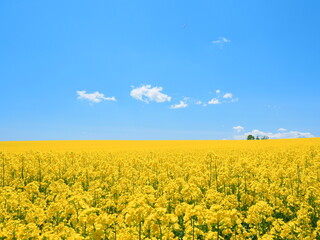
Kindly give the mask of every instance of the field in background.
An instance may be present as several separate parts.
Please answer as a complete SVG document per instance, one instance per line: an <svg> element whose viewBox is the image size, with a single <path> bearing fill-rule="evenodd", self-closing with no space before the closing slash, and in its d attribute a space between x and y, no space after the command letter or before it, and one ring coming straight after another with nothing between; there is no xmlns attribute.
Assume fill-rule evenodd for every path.
<svg viewBox="0 0 320 240"><path fill-rule="evenodd" d="M135 150L139 151L168 150L180 149L181 150L193 150L197 151L204 150L228 149L245 149L254 147L260 147L264 148L269 147L274 147L278 148L282 146L286 147L309 146L318 146L320 143L320 138L309 138L307 139L293 139L260 141L257 140L249 142L246 140L172 140L163 141L159 140L150 141L110 140L92 140L70 141L6 141L0 142L0 151L11 152L44 151L45 152L51 151L56 152L81 152L104 151L110 152L119 151L128 151Z"/></svg>
<svg viewBox="0 0 320 240"><path fill-rule="evenodd" d="M301 139L246 141L45 141L23 142L0 142L0 239L164 239L320 239L320 138Z"/></svg>

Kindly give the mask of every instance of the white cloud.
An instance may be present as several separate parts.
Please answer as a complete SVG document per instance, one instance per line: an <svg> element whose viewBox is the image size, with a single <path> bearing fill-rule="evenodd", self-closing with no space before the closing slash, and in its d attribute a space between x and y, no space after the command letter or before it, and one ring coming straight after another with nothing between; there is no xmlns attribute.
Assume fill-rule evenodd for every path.
<svg viewBox="0 0 320 240"><path fill-rule="evenodd" d="M244 130L244 127L240 126L236 126L232 128L238 132L240 132Z"/></svg>
<svg viewBox="0 0 320 240"><path fill-rule="evenodd" d="M211 42L214 44L220 44L228 43L232 42L228 39L224 37L220 37L216 40Z"/></svg>
<svg viewBox="0 0 320 240"><path fill-rule="evenodd" d="M283 132L287 131L287 129L283 128L279 128L278 130L279 132Z"/></svg>
<svg viewBox="0 0 320 240"><path fill-rule="evenodd" d="M95 103L98 103L102 101L116 101L116 98L114 97L105 97L104 94L98 92L90 93L86 93L86 91L77 91L78 99L85 99Z"/></svg>
<svg viewBox="0 0 320 240"><path fill-rule="evenodd" d="M181 102L179 104L171 105L170 108L173 109L185 108L189 105L183 101L179 101Z"/></svg>
<svg viewBox="0 0 320 240"><path fill-rule="evenodd" d="M202 104L202 101L199 100L195 102L195 104L200 105Z"/></svg>
<svg viewBox="0 0 320 240"><path fill-rule="evenodd" d="M217 98L213 98L207 103L210 104L220 104L221 103Z"/></svg>
<svg viewBox="0 0 320 240"><path fill-rule="evenodd" d="M232 98L233 96L233 94L231 93L227 93L223 95L223 98Z"/></svg>
<svg viewBox="0 0 320 240"><path fill-rule="evenodd" d="M268 136L271 139L275 139L294 138L308 138L313 137L315 136L308 132L291 131L285 132L279 132L275 133L269 132L264 132L256 129L250 132L245 133L242 135L240 135L234 136L234 139L239 139L237 140L246 139L246 138L248 135L259 136L260 138L264 136Z"/></svg>
<svg viewBox="0 0 320 240"><path fill-rule="evenodd" d="M143 86L136 88L132 89L130 93L131 96L136 99L144 102L149 103L150 101L154 101L158 103L161 103L167 101L171 101L171 97L161 92L164 89L161 87L151 87L151 85L143 85Z"/></svg>
<svg viewBox="0 0 320 240"><path fill-rule="evenodd" d="M220 95L221 91L222 90L219 89L215 90L216 95L217 93L216 97L211 99L208 103L209 104L220 104L229 103L233 103L238 101L238 98L234 98L233 94L229 92L227 93L223 93L225 94Z"/></svg>

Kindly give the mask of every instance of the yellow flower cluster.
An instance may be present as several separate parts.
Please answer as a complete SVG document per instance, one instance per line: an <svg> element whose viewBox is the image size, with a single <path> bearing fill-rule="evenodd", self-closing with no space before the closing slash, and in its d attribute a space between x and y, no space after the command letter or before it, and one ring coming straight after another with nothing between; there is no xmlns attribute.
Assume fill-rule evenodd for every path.
<svg viewBox="0 0 320 240"><path fill-rule="evenodd" d="M227 239L234 240L249 239L274 240L297 239L320 239L320 138L307 139L252 141L151 141L147 142L113 141L81 141L16 143L12 142L0 142L0 239L41 239L45 240L66 239L70 240L85 239L140 240L144 239L157 240L212 240Z"/></svg>

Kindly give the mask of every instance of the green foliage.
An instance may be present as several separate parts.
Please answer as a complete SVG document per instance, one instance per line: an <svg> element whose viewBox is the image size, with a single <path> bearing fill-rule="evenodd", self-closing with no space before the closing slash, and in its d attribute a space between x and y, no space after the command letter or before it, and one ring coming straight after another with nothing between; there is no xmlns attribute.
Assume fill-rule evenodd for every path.
<svg viewBox="0 0 320 240"><path fill-rule="evenodd" d="M247 138L247 140L255 140L255 137L252 135L248 135Z"/></svg>
<svg viewBox="0 0 320 240"><path fill-rule="evenodd" d="M270 138L268 136L264 136L260 138L261 137L257 136L256 137L252 135L248 135L247 138L247 140L266 140Z"/></svg>

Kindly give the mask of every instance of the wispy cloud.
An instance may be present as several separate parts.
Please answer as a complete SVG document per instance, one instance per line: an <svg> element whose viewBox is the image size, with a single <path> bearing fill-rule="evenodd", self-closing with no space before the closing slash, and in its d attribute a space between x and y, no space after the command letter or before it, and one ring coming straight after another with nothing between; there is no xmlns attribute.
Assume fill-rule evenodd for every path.
<svg viewBox="0 0 320 240"><path fill-rule="evenodd" d="M244 131L244 127L240 126L236 126L232 128L234 129L234 130L238 132Z"/></svg>
<svg viewBox="0 0 320 240"><path fill-rule="evenodd" d="M246 139L246 138L248 135L252 135L256 137L258 136L260 137L267 136L271 139L276 139L295 138L310 138L315 136L309 132L291 131L285 131L274 133L270 132L266 132L255 129L255 130L248 132L247 132L242 135L238 135L234 136L234 139L239 139L237 140Z"/></svg>
<svg viewBox="0 0 320 240"><path fill-rule="evenodd" d="M223 98L227 99L230 98L232 99L233 98L233 94L231 93L227 93L223 95Z"/></svg>
<svg viewBox="0 0 320 240"><path fill-rule="evenodd" d="M132 89L130 93L130 96L133 97L133 98L143 102L148 103L152 101L159 103L161 103L167 101L171 101L171 97L161 92L164 89L161 87L151 87L151 85L143 85L143 86Z"/></svg>
<svg viewBox="0 0 320 240"><path fill-rule="evenodd" d="M220 37L216 40L212 41L213 44L218 44L221 45L219 44L229 43L232 41L224 37Z"/></svg>
<svg viewBox="0 0 320 240"><path fill-rule="evenodd" d="M283 132L287 131L287 129L283 128L279 128L278 130L279 132Z"/></svg>
<svg viewBox="0 0 320 240"><path fill-rule="evenodd" d="M105 97L105 95L101 93L97 92L92 93L88 93L85 91L77 91L78 99L85 99L89 101L94 103L98 103L102 101L116 101L116 98L114 97Z"/></svg>
<svg viewBox="0 0 320 240"><path fill-rule="evenodd" d="M183 101L180 101L179 104L175 104L170 106L171 109L174 109L185 108L189 105Z"/></svg>
<svg viewBox="0 0 320 240"><path fill-rule="evenodd" d="M225 93L223 96L223 98L232 102L237 102L238 100L238 98L235 98L232 93L228 92L230 93Z"/></svg>

